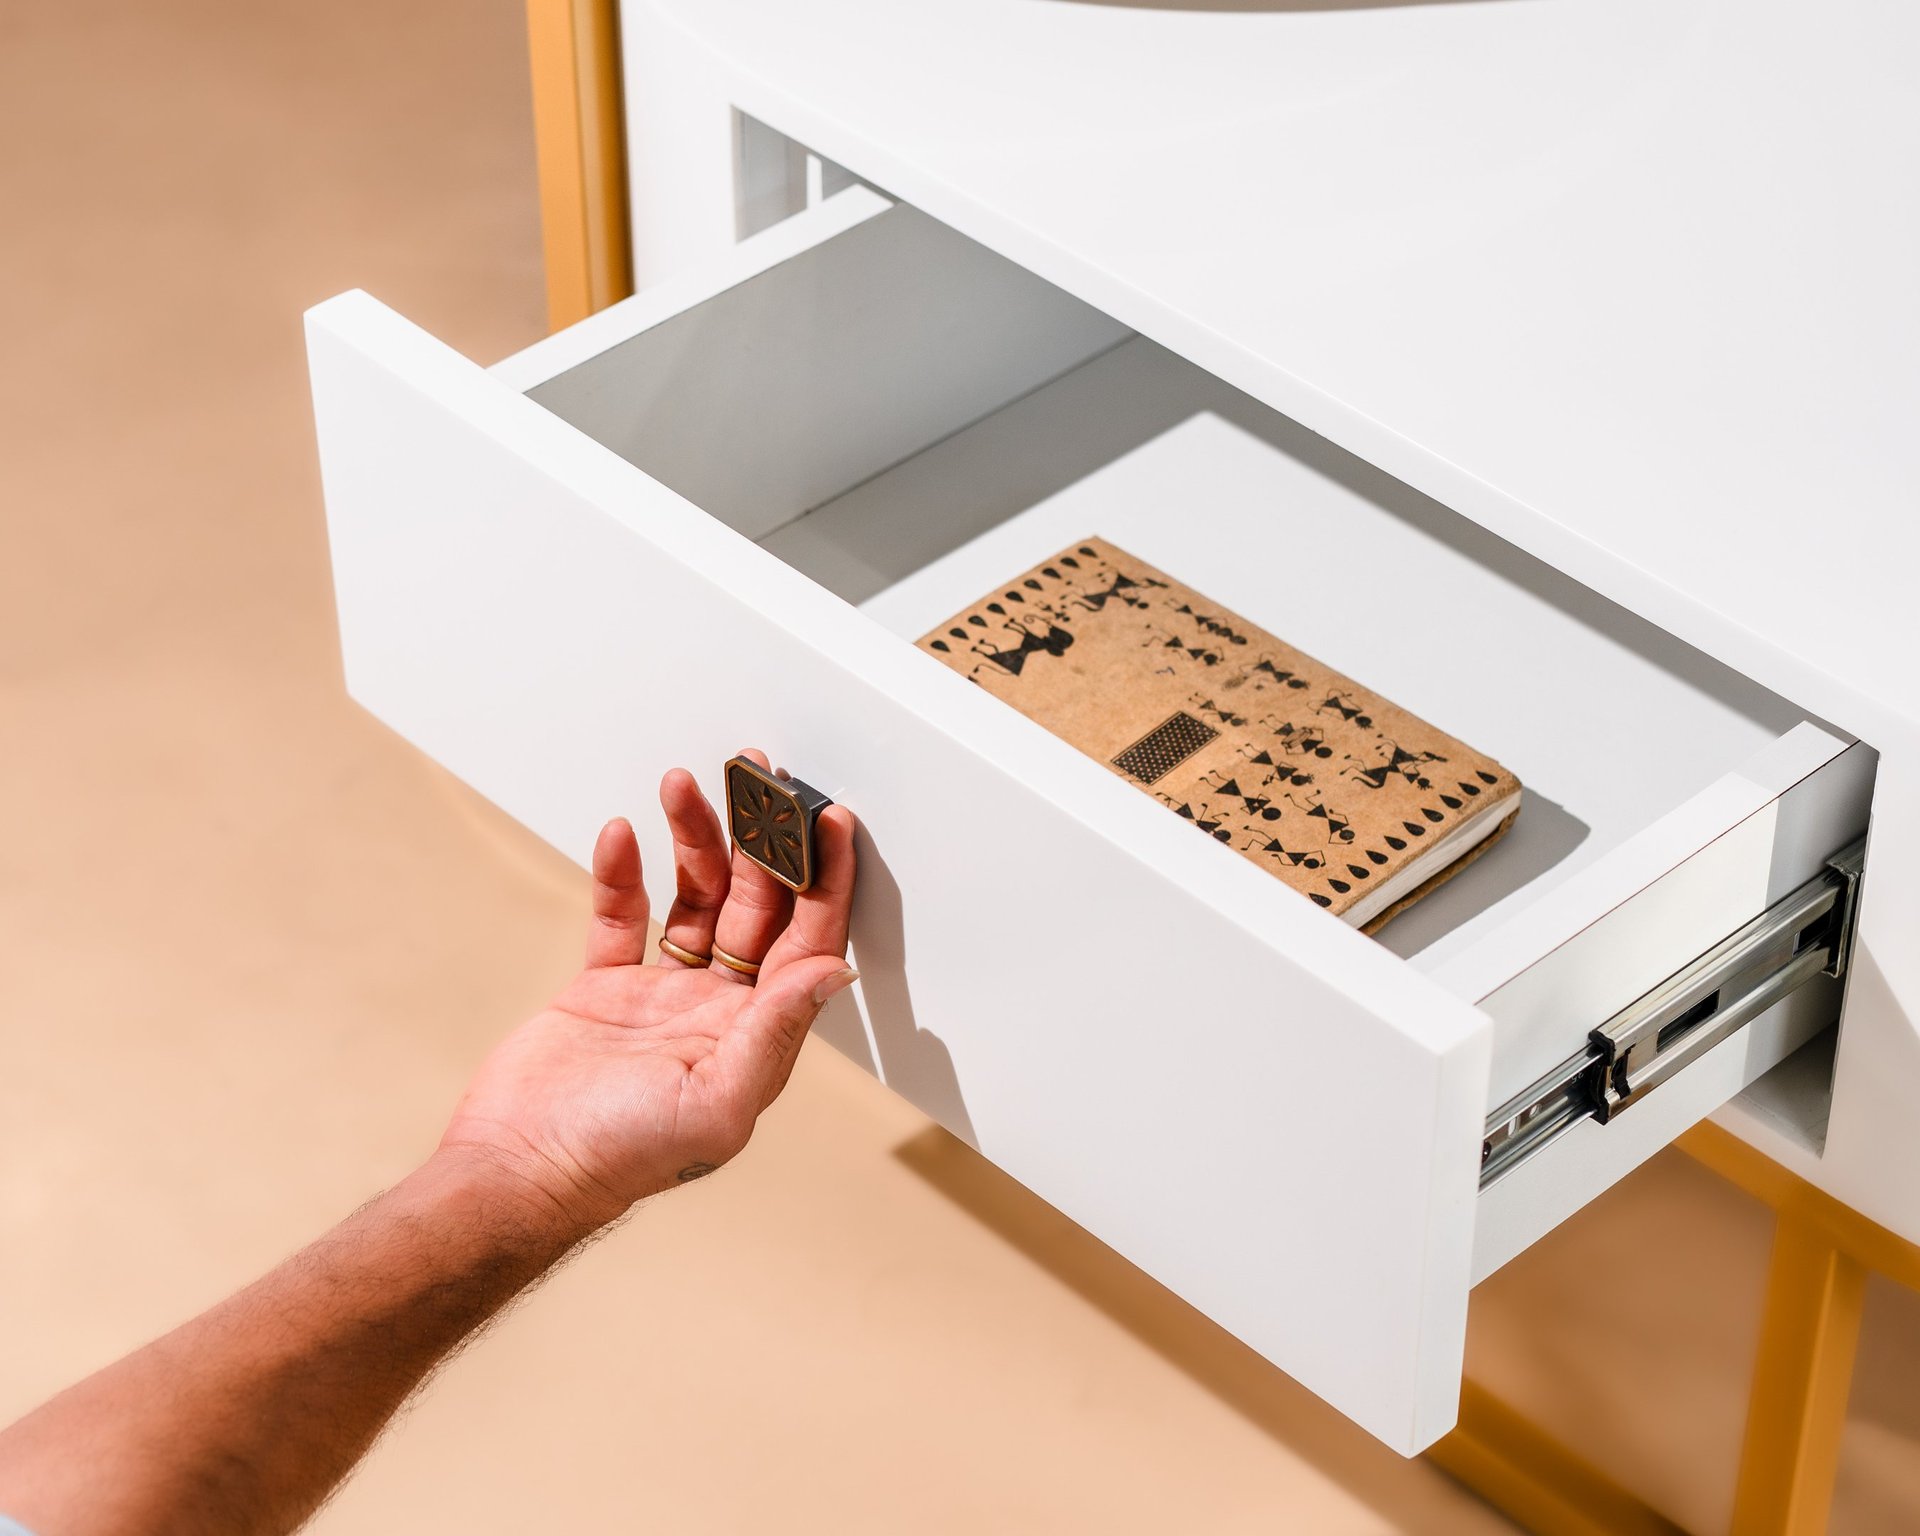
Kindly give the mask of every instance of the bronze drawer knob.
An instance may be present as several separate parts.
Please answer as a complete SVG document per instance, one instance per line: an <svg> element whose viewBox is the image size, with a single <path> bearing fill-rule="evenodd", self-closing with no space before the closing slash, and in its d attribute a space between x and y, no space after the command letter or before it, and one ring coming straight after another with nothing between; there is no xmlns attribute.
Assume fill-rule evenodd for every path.
<svg viewBox="0 0 1920 1536"><path fill-rule="evenodd" d="M724 771L728 823L734 846L784 885L797 892L807 890L815 876L815 829L819 813L834 802L827 796L785 773L769 773L748 758L736 756L726 763Z"/></svg>

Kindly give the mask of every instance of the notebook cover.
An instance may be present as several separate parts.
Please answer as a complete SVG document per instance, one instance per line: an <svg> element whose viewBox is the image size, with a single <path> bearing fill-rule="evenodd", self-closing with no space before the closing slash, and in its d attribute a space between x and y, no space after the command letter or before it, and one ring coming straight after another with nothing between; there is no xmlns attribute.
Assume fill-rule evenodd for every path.
<svg viewBox="0 0 1920 1536"><path fill-rule="evenodd" d="M1211 836L1334 913L1344 914L1434 844L1503 802L1507 822L1517 808L1518 780L1496 762L1108 542L1091 537L1009 582L920 639L919 647L1130 781ZM1373 928L1486 848L1483 842L1367 922Z"/></svg>

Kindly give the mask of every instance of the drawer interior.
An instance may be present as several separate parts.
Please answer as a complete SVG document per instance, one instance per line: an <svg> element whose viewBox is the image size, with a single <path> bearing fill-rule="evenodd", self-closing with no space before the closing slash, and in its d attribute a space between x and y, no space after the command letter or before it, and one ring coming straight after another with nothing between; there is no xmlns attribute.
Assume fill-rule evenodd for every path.
<svg viewBox="0 0 1920 1536"><path fill-rule="evenodd" d="M925 216L857 188L838 197L862 217L759 274L630 333L614 311L590 346L521 372L517 380L542 404L909 642L1011 574L1088 534L1112 540L1507 764L1525 783L1525 806L1511 834L1453 880L1383 927L1377 940L1421 970L1438 975L1524 909L1769 747L1806 718L1795 706L1210 375Z"/></svg>
<svg viewBox="0 0 1920 1536"><path fill-rule="evenodd" d="M1498 924L1508 906L1533 900L1767 745L1801 719L1785 702L1755 687L1142 338L1133 339L768 536L765 545L911 641L1002 580L1091 533L1111 540L1509 765L1525 784L1525 806L1511 833L1478 861L1378 931L1377 940L1424 969Z"/></svg>

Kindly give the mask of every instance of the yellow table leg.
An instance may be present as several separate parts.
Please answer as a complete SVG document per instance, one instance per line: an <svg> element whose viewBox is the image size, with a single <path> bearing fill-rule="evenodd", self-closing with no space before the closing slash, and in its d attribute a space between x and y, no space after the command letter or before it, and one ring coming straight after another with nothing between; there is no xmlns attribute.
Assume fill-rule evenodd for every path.
<svg viewBox="0 0 1920 1536"><path fill-rule="evenodd" d="M526 0L536 143L550 326L561 330L632 292L616 0Z"/></svg>
<svg viewBox="0 0 1920 1536"><path fill-rule="evenodd" d="M1867 1273L1860 1262L1841 1251L1823 1229L1783 1209L1778 1220L1736 1494L1732 1536L1818 1536L1826 1530L1845 1421Z"/></svg>

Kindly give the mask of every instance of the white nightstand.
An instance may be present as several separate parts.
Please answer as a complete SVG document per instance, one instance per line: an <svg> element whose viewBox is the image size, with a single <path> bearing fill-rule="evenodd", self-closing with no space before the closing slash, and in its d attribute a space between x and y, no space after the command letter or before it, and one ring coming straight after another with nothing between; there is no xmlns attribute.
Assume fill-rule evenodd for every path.
<svg viewBox="0 0 1920 1536"><path fill-rule="evenodd" d="M315 394L349 685L365 706L575 858L673 763L716 771L749 741L858 812L866 835L855 949L865 980L822 1030L956 1133L1391 1445L1417 1452L1455 1423L1469 1288L1706 1115L1899 1238L1920 1239L1920 1160L1909 1107L1920 1088L1920 648L1912 487L1920 481L1920 216L1910 84L1920 18L1865 7L1486 4L1145 6L1047 0L653 0L621 16L633 266L642 291L485 370L358 293L310 315ZM1016 571L1075 520L1122 543L1511 764L1537 798L1510 843L1374 942L1328 918L911 648L912 636L977 594L926 570L977 537ZM1651 996L1627 1097L1593 1112L1598 1030ZM619 285L604 136L586 168L600 264L576 306ZM1737 933L1732 952L1667 997L1656 989ZM1832 863L1869 829L1864 882Z"/></svg>

